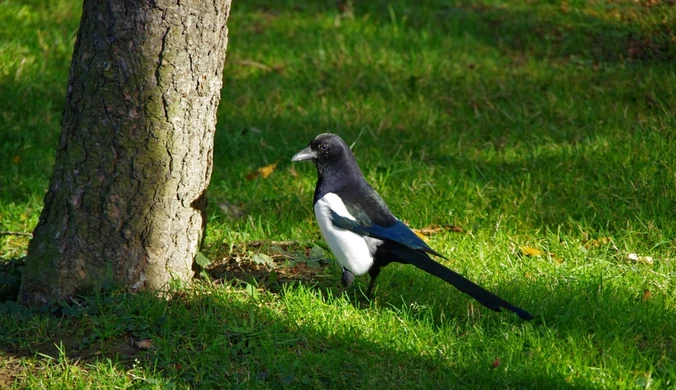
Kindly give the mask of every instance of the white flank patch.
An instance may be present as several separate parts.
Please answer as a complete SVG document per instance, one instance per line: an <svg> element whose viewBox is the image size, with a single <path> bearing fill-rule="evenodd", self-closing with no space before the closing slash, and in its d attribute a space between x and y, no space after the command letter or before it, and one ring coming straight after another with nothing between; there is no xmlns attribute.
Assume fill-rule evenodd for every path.
<svg viewBox="0 0 676 390"><path fill-rule="evenodd" d="M356 275L361 275L367 272L371 267L373 263L373 255L365 238L348 230L342 229L334 226L331 220L331 209L340 216L355 220L353 216L349 213L341 199L335 193L328 193L315 203L314 210L320 229L325 240L340 264Z"/></svg>

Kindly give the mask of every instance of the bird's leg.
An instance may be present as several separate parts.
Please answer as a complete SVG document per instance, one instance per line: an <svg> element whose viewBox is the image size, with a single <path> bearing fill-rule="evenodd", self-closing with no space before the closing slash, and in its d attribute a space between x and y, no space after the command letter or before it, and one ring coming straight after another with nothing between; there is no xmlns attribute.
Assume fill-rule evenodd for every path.
<svg viewBox="0 0 676 390"><path fill-rule="evenodd" d="M371 293L375 283L375 281L380 272L380 266L374 264L369 271L370 279L366 294L366 297L370 299L371 297Z"/></svg>
<svg viewBox="0 0 676 390"><path fill-rule="evenodd" d="M347 268L343 267L343 272L342 276L341 281L343 288L340 293L342 295L353 282L355 277L353 273L349 270Z"/></svg>

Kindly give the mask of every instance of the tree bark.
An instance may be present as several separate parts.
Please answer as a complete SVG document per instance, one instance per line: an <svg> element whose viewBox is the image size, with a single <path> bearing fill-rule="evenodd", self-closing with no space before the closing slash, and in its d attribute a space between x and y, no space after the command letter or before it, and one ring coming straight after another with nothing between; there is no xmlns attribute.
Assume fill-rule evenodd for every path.
<svg viewBox="0 0 676 390"><path fill-rule="evenodd" d="M184 282L190 280L192 262L199 249L205 226L205 193L212 171L213 143L227 41L227 22L231 0L191 1L84 0L82 17L72 60L60 139L53 173L44 202L44 208L29 247L19 298L23 303L36 304L89 292L108 283L134 290L148 289L161 290L174 278Z"/></svg>

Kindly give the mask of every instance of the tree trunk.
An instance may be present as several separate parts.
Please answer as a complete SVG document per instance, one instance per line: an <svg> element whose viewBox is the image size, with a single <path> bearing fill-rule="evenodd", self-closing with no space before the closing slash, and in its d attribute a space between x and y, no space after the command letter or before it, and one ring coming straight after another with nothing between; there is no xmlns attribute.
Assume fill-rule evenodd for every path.
<svg viewBox="0 0 676 390"><path fill-rule="evenodd" d="M86 0L72 60L60 139L53 173L40 219L29 247L19 300L29 304L40 304L52 299L63 299L98 288L107 283L135 290L165 288L173 278L186 282L192 275L192 262L199 249L205 226L205 193L211 174L213 158L213 143L227 41L227 22L231 0L191 1L168 1Z"/></svg>

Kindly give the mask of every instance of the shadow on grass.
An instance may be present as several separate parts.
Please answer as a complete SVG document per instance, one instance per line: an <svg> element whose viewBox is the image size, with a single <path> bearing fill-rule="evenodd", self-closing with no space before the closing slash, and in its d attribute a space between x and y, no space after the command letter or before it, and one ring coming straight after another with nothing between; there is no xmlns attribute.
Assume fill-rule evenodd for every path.
<svg viewBox="0 0 676 390"><path fill-rule="evenodd" d="M539 12L534 8L463 4L450 6L445 2L430 1L421 3L377 1L354 3L355 18L369 17L382 25L401 23L413 32L424 28L453 40L471 37L480 46L495 47L519 66L524 58L556 57L589 61L621 62L634 60L637 67L650 68L673 57L672 31L665 25L646 35L631 38L640 31L633 23L613 22L608 18L576 12ZM412 78L385 71L390 80L410 86L397 91L405 95L408 88L423 96L434 95L433 91L444 85L460 85L451 101L429 101L437 112L452 112L453 116L460 117L477 110L488 113L476 122L485 121L485 127L466 122L459 131L472 138L474 145L494 141L506 135L511 142L524 142L530 145L549 143L578 143L597 136L599 132L582 119L569 118L565 110L549 110L550 126L543 126L541 122L516 121L513 126L532 126L533 131L509 130L506 125L494 127L489 124L506 122L491 105L499 108L502 102L541 94L552 89L564 90L566 86L573 85L575 90L582 90L596 80L535 80L532 90L517 88L507 95L500 90L501 75L482 81L472 81L427 75ZM40 156L23 160L33 162L35 168L2 170L3 183L30 183L11 186L1 194L8 202L24 202L38 191L36 183L46 183L49 170L44 161L51 161L52 150L36 147L48 144L55 145L58 137L52 133L47 137L42 132L27 136L19 136L17 132L1 141L8 144L17 143L18 149L29 147ZM355 139L365 126L373 130L378 123L349 123L313 118L299 118L291 112L280 117L263 119L265 127L275 129L268 138L278 138L280 133L285 133L282 149L269 152L270 160L285 159L309 136L325 129L340 132ZM25 116L25 104L39 97L55 104L50 113L56 115L62 105L65 88L57 82L35 84L3 84L2 91L12 105L4 107L7 118ZM248 75L245 79L230 80L224 91L224 104L237 101L244 88L234 88L231 95L228 89L231 82L252 86L248 90L267 91L265 85L278 83L288 90L292 88L312 94L323 88L321 83L292 75L269 72ZM234 10L232 23L238 24L238 16L257 11L275 14L290 12L311 18L317 14L337 14L335 2L258 2L241 5L241 10ZM221 159L216 159L215 180L228 180L219 174L219 161L232 161L240 151L238 143L226 138L237 138L239 130L253 126L252 120L261 120L257 112L255 118L239 115L221 115L220 122L227 124L217 132L217 149L230 148ZM438 142L432 147L430 158L424 162L469 172L482 163L465 155L452 156L440 147L459 141L457 136L451 136L449 142ZM658 82L636 91L629 87L618 93L613 102L633 106L653 105L657 111L661 103L655 100L649 90L662 88ZM378 140L365 140L367 145L383 142L415 148L406 141L417 129L401 129L386 119ZM388 87L382 76L383 70L374 65L373 72L367 73L354 88L363 88L365 94L380 89L386 93ZM528 166L490 165L484 165L486 176L491 178L514 177L518 180ZM568 195L552 193L551 206L564 205L551 217L544 206L542 221L555 226L567 219L564 213ZM317 30L295 30L295 39L275 41L289 50L305 39L316 36ZM582 161L571 164L580 167L581 176L591 172L598 161ZM246 161L237 168L242 177L258 161ZM562 129L559 125L569 121L581 123L579 130ZM492 101L483 102L471 91L486 90ZM624 186L619 198L628 199L637 195ZM561 156L542 163L555 165L572 156ZM349 74L361 74L358 66L348 67L340 71ZM242 34L253 40L259 32L242 29ZM579 106L595 104L592 97L582 97ZM634 48L631 55L632 39L645 42L644 47ZM312 132L301 136L298 129L313 128ZM593 220L597 213L592 206L587 219ZM664 202L659 202L659 210L649 211L654 214L664 211ZM46 64L50 68L64 58L56 58ZM439 138L447 138L449 131L438 133ZM250 149L254 140L242 141ZM534 116L541 107L533 106ZM642 212L648 207L639 206L637 211ZM601 201L612 200L610 194ZM286 199L287 207L294 199ZM615 199L616 205L626 201ZM252 213L275 217L256 211ZM532 161L536 168L541 162ZM603 214L600 224L607 218ZM518 112L507 111L511 116ZM287 134L295 128L295 134Z"/></svg>
<svg viewBox="0 0 676 390"><path fill-rule="evenodd" d="M12 327L3 326L0 347L6 357L33 356L38 352L57 357L59 352L55 345L62 344L69 359L90 363L109 357L128 369L134 364L146 367L160 383L181 383L199 388L243 386L249 388L287 385L336 388L357 387L399 388L413 386L459 386L467 388L597 388L579 373L564 374L557 359L570 359L583 352L589 364L601 364L606 354L620 343L645 358L655 358L652 376L655 381L667 380L672 373L667 362L656 358L673 353L673 325L664 319L676 314L663 306L659 297L649 302L627 298L632 293L612 288L604 288L590 280L565 286L536 283L531 288L533 296L547 299L537 320L527 324L501 317L508 315L489 312L475 313L472 317L434 314L434 332L449 332L456 337L455 343L466 343L485 351L463 355L464 347L454 344L460 350L422 356L415 347L374 340L344 323L318 325L309 314L270 306L265 298L248 297L244 291L225 287L175 294L172 300L159 300L147 295L105 295L86 298L81 305L62 306L42 336L36 334L46 323L29 315L5 316L2 322L14 323ZM401 321L407 324L387 330L387 335L396 341L398 332L415 332L416 327L430 327L426 319L431 313L408 313ZM311 293L304 298L318 305L339 305L342 299L322 298L322 293ZM507 334L518 340L516 346L499 344ZM281 295L299 296L298 287L288 287ZM489 356L502 357L502 364L494 369ZM626 362L626 370L640 370L634 362ZM556 350L540 349L551 342L558 346ZM368 308L365 312L390 309ZM477 346L477 337L486 343ZM558 358L547 354L564 354Z"/></svg>
<svg viewBox="0 0 676 390"><path fill-rule="evenodd" d="M429 137L416 135L414 130L397 130L388 127L375 134L355 126L336 127L329 121L313 120L311 125L303 126L302 120L266 119L266 125L277 130L257 137L235 134L217 134L219 150L210 194L213 198L208 210L217 222L228 221L234 229L249 230L252 221L263 221L276 236L288 237L289 221L293 227L304 227L312 216L311 199L315 174L311 164L294 166L288 161L293 152L303 147L315 134L325 131L338 132L349 143L359 139L356 155L364 172L372 177L394 170L402 170L384 186L371 181L398 216L404 219L420 217L413 208L420 204L421 189L411 185L429 173L445 179L437 181L429 192L422 192L428 203L441 210L452 210L457 220L467 219L474 225L463 228L491 229L501 215L521 218L517 225L555 230L559 227L572 231L582 226L592 232L604 232L611 235L633 226L653 226L642 233L653 243L668 241L676 232L671 229L671 221L676 220L676 194L673 190L673 167L668 132L662 133L648 129L580 129L576 131L539 129L533 135L526 131L513 131L508 141L514 149L509 156L493 151L495 140L504 134L501 129L468 130L465 135L445 130ZM222 148L237 142L245 144L265 143L294 128L310 129L287 137L282 145L268 152L265 161L238 161L235 167L224 167L219 161L233 161L240 148ZM243 175L273 161L280 161L277 175L266 181L246 182ZM245 219L231 219L217 207L221 198L241 205ZM426 217L428 223L449 224L447 213ZM411 157L396 157L392 147ZM654 237L655 227L662 230L662 238ZM464 210L471 200L474 210ZM483 189L480 200L476 194L477 189ZM300 178L308 180L313 184L301 183ZM452 195L458 191L463 192L459 198ZM477 216L476 207L485 211ZM297 191L300 184L304 185L302 193Z"/></svg>
<svg viewBox="0 0 676 390"><path fill-rule="evenodd" d="M237 79L238 70L227 71L223 100L226 106L243 98L239 90L228 91L227 85L246 83L252 90L265 89L270 95L251 98L265 102L253 117L219 115L226 128L216 134L216 161L238 161L241 151L255 144L266 145L263 162L259 155L231 169L225 166L215 170L213 183L221 183L233 193L226 196L249 206L248 212L254 220L261 217L275 227L282 220L303 220L296 202L303 198L285 190L291 177L268 185L279 193L256 197L256 186L238 183L243 179L243 171L280 160L279 170L289 166L288 158L318 132L330 131L339 133L349 142L359 139L357 156L366 173L402 164L391 156L412 155L406 163L412 174L392 180L394 188L417 178L414 173L433 166L443 175L481 187L491 184L495 190L488 202L516 215L501 190L525 186L534 193L517 201L526 226L554 228L575 222L596 230L616 231L627 227L627 216L647 225L653 220L663 229L674 216L670 157L671 149L662 141L675 138L671 126L674 118L663 111L674 92L658 76L674 52L668 31L654 33L659 44L627 54L632 36L641 29L633 23L612 22L611 19L570 12L538 13L536 9L465 6L449 7L443 3L428 2L417 4L394 2L391 7L398 18L406 16L411 35L419 34L416 28L425 28L453 42L466 40L474 46L459 44L447 55L467 64L462 55L474 55L472 49L498 48L498 70L467 69L462 75L449 72L411 74L411 70L356 61L330 64L338 55L317 71L317 80L309 80L299 73L258 72ZM264 3L247 4L245 9L278 15L287 12L312 16L335 12L333 3ZM322 44L316 42L316 25L293 27L293 39L279 41L280 50L296 51L306 43L309 52ZM389 2L355 3L356 19L368 15L383 25L393 23L388 7ZM322 99L345 103L343 118L334 117L331 110L312 111L313 100ZM412 44L403 33L401 46L388 40L387 50L401 50L403 61L414 61ZM274 97L282 91L302 90L307 97L288 104ZM649 156L663 156L653 171L646 171L642 155ZM579 65L579 73L573 67L558 73L552 58ZM539 63L545 74L523 70L530 60L539 61L546 58L548 62ZM464 206L445 199L445 209L452 209L462 219ZM264 126L263 134L238 134L242 128ZM380 106L367 97L380 94L389 100ZM497 157L484 161L485 151L495 148ZM249 55L236 47L230 56ZM505 145L514 154L500 158ZM612 75L621 67L622 81ZM419 97L425 104L406 104ZM644 150L654 145L664 150ZM593 63L604 62L598 70ZM509 63L500 69L505 57Z"/></svg>
<svg viewBox="0 0 676 390"><path fill-rule="evenodd" d="M169 301L146 294L106 293L48 307L34 308L32 313L5 302L11 313L0 313L0 351L5 358L37 358L37 367L50 357L58 362L63 351L71 364L103 362L111 358L120 373L142 366L156 383L183 384L198 388L245 387L409 388L419 386L478 388L598 388L591 377L583 372L568 372L560 361L582 360L582 366L633 373L639 378L649 371L654 385L667 384L675 373L670 358L676 351L674 308L667 305L665 291L646 296L642 285L630 290L626 281L602 271L560 277L544 275L524 286L501 285L496 293L533 312L537 319L525 323L510 313L494 313L441 281L420 278L421 272L406 266L387 268L400 274L393 284L386 274L381 277L374 302L365 301L357 286L338 298L339 278L317 279L293 276L272 283L262 271L242 273L256 288L250 289L232 278L214 286L207 281L197 281L195 288L173 294ZM0 377L19 377L23 369L9 365L0 368ZM428 340L420 345L410 345L411 332ZM636 360L614 361L617 351ZM387 330L364 328L369 322ZM18 369L12 376L6 371Z"/></svg>
<svg viewBox="0 0 676 390"><path fill-rule="evenodd" d="M248 2L244 7L249 11L261 12L271 17L287 14L302 14L310 17L323 14L338 14L343 11L343 17L366 18L377 21L381 25L392 25L405 33L409 30L430 29L434 32L456 35L468 34L484 44L495 46L504 51L508 56L523 60L523 56L559 58L565 61L620 63L633 63L639 65L672 61L676 58L675 31L672 26L673 17L670 11L674 7L674 3L644 4L640 3L618 7L611 5L594 4L569 6L565 4L494 4L490 1L459 1L452 3L445 1L426 1L414 3L406 1L377 0L368 2L356 1L335 1L312 2L280 1L272 3L265 1ZM647 28L641 27L641 21L651 20L652 24ZM665 15L661 22L654 22L658 15ZM260 25L253 30L261 31Z"/></svg>

